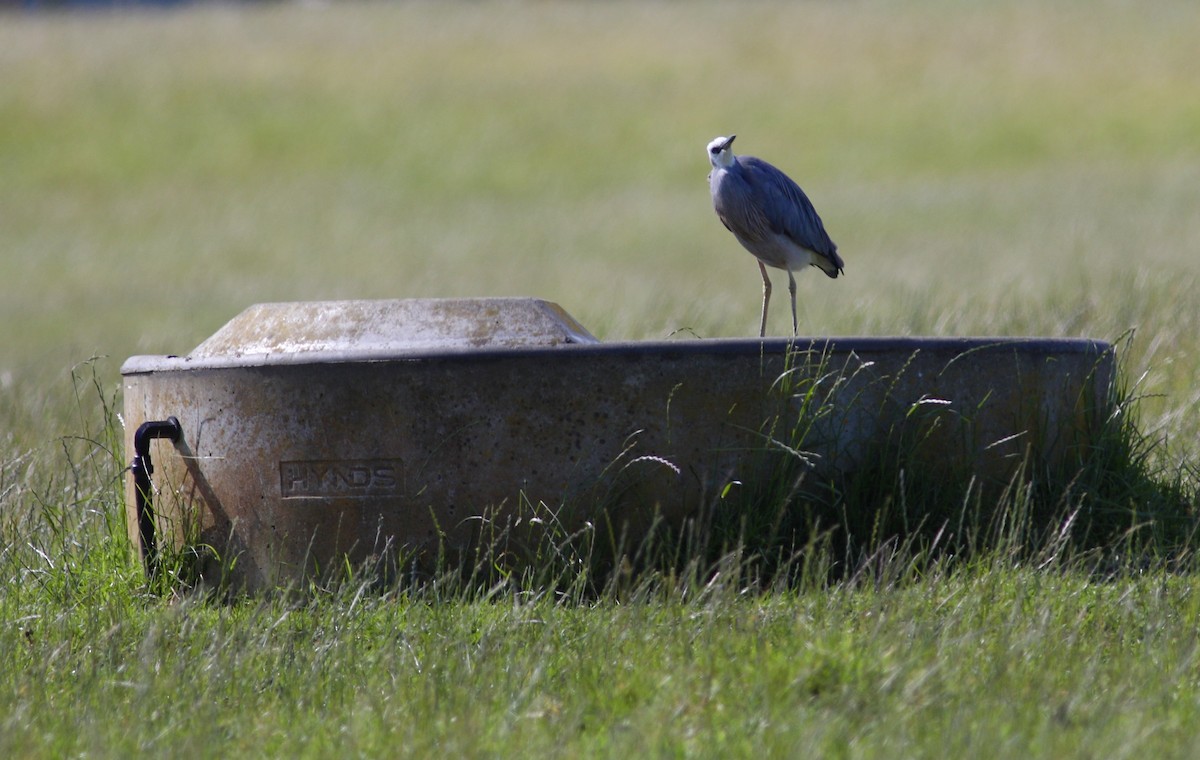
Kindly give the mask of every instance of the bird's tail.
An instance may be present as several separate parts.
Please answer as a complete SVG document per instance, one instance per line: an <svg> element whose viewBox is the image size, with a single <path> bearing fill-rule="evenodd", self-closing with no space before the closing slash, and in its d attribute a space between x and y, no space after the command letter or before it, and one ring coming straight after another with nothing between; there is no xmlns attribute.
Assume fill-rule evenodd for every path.
<svg viewBox="0 0 1200 760"><path fill-rule="evenodd" d="M834 248L828 255L818 254L812 257L813 264L817 266L830 278L837 278L840 274L844 274L844 263Z"/></svg>

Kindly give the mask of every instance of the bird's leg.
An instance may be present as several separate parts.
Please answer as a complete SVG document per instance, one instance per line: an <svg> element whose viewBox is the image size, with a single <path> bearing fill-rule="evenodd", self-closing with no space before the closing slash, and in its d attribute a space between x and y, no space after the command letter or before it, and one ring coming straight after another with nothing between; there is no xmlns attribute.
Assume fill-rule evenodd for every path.
<svg viewBox="0 0 1200 760"><path fill-rule="evenodd" d="M797 288L794 276L790 268L787 270L789 279L789 291L791 299L791 305L793 328L793 337L798 336L798 327L796 301L796 292Z"/></svg>
<svg viewBox="0 0 1200 760"><path fill-rule="evenodd" d="M760 338L765 337L768 307L772 286L764 264L760 261L759 266L763 281L763 299L760 326Z"/></svg>

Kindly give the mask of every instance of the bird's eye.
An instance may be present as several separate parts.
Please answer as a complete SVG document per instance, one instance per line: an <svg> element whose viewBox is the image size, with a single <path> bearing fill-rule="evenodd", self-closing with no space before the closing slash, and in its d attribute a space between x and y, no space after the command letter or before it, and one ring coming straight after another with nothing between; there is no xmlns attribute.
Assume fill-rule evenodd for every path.
<svg viewBox="0 0 1200 760"><path fill-rule="evenodd" d="M718 154L720 151L720 147L718 146L712 146L714 147L710 148L710 152L714 155Z"/></svg>

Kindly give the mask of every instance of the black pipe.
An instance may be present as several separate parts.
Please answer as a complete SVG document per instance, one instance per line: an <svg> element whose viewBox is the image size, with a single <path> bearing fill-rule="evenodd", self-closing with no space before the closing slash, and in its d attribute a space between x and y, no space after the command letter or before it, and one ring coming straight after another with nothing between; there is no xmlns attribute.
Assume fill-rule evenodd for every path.
<svg viewBox="0 0 1200 760"><path fill-rule="evenodd" d="M150 441L159 438L167 438L174 443L178 442L182 434L181 425L176 417L172 416L164 421L147 421L140 426L134 436L134 457L130 468L134 477L136 513L144 561L147 573L152 576L157 572L158 554L156 537L151 476L153 472L153 466L150 454Z"/></svg>

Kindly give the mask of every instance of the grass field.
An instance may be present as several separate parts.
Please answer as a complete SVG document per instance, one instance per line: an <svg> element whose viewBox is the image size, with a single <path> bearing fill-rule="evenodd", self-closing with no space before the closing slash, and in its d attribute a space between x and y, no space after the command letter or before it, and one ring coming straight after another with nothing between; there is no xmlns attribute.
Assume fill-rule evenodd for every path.
<svg viewBox="0 0 1200 760"><path fill-rule="evenodd" d="M945 0L857 0L845 3L281 3L93 13L0 14L0 655L0 756L226 755L626 755L908 757L1189 757L1200 740L1200 659L1195 564L1129 561L1101 579L1055 545L929 565L885 546L862 571L831 585L813 579L768 593L745 593L734 554L716 572L628 581L594 596L515 582L483 590L369 591L355 581L305 597L220 602L149 588L130 559L122 522L118 366L132 353L185 353L250 303L309 299L529 295L556 301L602 339L749 336L757 329L760 284L755 265L711 213L704 144L736 131L740 150L769 158L806 187L846 261L846 278L800 277L801 332L817 335L1046 335L1122 340L1122 366L1153 471L1195 497L1200 415L1200 47L1200 7L1190 0L952 3ZM769 329L783 335L787 312L778 298Z"/></svg>

